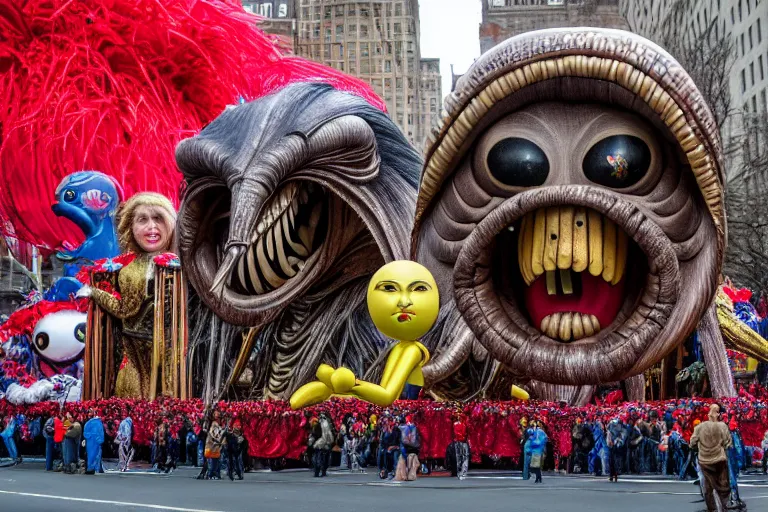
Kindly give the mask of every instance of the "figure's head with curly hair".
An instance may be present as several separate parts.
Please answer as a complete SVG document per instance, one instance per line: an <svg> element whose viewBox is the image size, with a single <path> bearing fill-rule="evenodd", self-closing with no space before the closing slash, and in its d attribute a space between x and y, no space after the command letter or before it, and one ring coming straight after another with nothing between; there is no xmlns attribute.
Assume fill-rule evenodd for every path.
<svg viewBox="0 0 768 512"><path fill-rule="evenodd" d="M137 253L159 253L173 250L177 214L170 199L160 194L152 192L143 192L134 195L121 205L118 212L118 233L120 246L125 251Z"/></svg>

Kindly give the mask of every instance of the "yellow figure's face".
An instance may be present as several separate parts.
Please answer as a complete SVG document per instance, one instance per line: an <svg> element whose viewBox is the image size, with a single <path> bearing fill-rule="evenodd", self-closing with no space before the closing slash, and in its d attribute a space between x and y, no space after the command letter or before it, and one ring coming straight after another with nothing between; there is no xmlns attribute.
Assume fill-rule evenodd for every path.
<svg viewBox="0 0 768 512"><path fill-rule="evenodd" d="M369 284L367 295L368 310L376 327L385 335L398 340L411 341L418 339L429 331L437 318L439 307L439 296L437 286L431 273L424 266L412 261L402 260L392 262L379 269L372 278Z"/></svg>

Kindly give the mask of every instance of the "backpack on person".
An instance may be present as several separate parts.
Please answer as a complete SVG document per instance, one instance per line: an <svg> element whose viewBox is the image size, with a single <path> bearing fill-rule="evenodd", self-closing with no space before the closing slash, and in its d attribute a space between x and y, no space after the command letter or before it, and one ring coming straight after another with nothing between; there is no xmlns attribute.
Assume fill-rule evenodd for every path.
<svg viewBox="0 0 768 512"><path fill-rule="evenodd" d="M417 428L413 425L407 425L401 428L401 443L407 448L420 449L420 441Z"/></svg>

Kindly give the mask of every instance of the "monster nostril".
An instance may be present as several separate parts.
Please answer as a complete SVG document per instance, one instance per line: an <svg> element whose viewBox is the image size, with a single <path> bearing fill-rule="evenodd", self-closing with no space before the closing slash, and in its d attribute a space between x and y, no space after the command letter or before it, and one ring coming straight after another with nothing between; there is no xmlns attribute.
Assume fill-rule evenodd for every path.
<svg viewBox="0 0 768 512"><path fill-rule="evenodd" d="M576 226L578 227L582 227L584 224L585 223L581 220L579 220L576 222Z"/></svg>
<svg viewBox="0 0 768 512"><path fill-rule="evenodd" d="M551 239L552 240L557 240L558 236L558 235L553 233L550 235Z"/></svg>

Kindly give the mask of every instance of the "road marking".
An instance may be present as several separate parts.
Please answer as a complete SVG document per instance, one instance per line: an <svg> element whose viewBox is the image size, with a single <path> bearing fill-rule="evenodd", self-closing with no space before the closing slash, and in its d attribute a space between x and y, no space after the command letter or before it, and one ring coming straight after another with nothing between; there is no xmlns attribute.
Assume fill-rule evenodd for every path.
<svg viewBox="0 0 768 512"><path fill-rule="evenodd" d="M193 509L160 505L122 502L118 501L103 500L49 495L1 490L0 494L5 494L32 497L70 501L105 504L129 507L145 508L159 510L164 510L180 512L224 512L218 511L199 509Z"/></svg>

